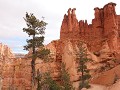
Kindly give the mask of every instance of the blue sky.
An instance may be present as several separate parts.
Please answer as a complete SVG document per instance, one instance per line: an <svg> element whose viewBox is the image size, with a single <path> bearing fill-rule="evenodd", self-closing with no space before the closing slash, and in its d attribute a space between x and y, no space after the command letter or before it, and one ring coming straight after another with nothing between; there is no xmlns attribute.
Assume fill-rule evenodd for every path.
<svg viewBox="0 0 120 90"><path fill-rule="evenodd" d="M94 9L95 7L99 7L101 8L106 4L110 2L114 2L117 4L116 9L117 14L120 14L120 4L119 0L80 0L0 0L0 42L7 45L11 48L14 53L27 53L27 52L23 50L23 47L26 43L26 39L28 38L27 34L22 31L23 28L26 27L26 24L23 18L24 17L26 12L30 13L34 13L35 16L40 20L43 15L45 18L45 20L48 24L46 29L45 40L45 44L47 44L51 42L53 40L59 39L60 29L63 17L66 12L67 12L68 8L76 8L76 13L78 20L83 20L87 19L89 24L94 17Z"/></svg>

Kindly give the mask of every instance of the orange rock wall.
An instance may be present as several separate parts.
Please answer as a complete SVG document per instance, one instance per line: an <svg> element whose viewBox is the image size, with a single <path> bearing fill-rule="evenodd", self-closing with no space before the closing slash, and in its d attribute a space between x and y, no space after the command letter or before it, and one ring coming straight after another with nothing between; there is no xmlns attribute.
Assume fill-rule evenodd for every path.
<svg viewBox="0 0 120 90"><path fill-rule="evenodd" d="M2 45L4 44L0 43L0 58L2 59L6 57L9 58L14 58L15 57L11 50L7 45Z"/></svg>
<svg viewBox="0 0 120 90"><path fill-rule="evenodd" d="M79 40L84 40L88 45L90 50L93 51L97 51L101 49L101 45L104 40L107 40L111 49L117 50L118 48L117 44L118 42L119 35L120 29L119 30L120 26L120 18L117 14L116 16L115 8L116 4L114 3L110 3L106 4L103 8L99 8L97 7L93 10L95 10L94 16L95 14L95 18L92 20L92 24L88 24L87 21L88 20L82 20L78 21L76 17L75 10L77 9L71 9L71 7L68 11L68 12L67 16L65 13L64 18L62 22L60 34L60 40L70 39Z"/></svg>

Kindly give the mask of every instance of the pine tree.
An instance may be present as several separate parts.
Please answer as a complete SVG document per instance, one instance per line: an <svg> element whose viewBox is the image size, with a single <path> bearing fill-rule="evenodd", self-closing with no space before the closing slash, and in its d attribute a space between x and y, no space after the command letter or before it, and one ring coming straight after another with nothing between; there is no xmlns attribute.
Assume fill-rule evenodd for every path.
<svg viewBox="0 0 120 90"><path fill-rule="evenodd" d="M79 53L77 55L78 60L79 64L78 68L78 72L81 72L80 81L80 85L79 86L80 90L83 88L89 88L90 87L89 82L89 80L91 76L89 73L89 70L87 68L86 63L92 60L90 59L88 59L87 56L88 56L87 52L86 47L85 48L83 42L80 42L79 47Z"/></svg>
<svg viewBox="0 0 120 90"><path fill-rule="evenodd" d="M44 85L45 83L48 87L48 89L46 90L61 90L60 84L59 86L56 82L57 81L54 81L50 74L50 72L46 72L44 75Z"/></svg>
<svg viewBox="0 0 120 90"><path fill-rule="evenodd" d="M27 27L28 28L23 28L23 31L27 33L31 39L27 39L26 42L27 40L27 44L28 45L24 46L24 50L31 50L32 48L32 59L31 63L32 73L32 85L34 88L35 80L35 72L36 74L35 67L35 62L37 57L42 58L42 59L47 55L51 52L50 51L46 49L44 49L44 45L43 44L44 40L44 36L47 23L42 20L37 19L32 13L28 14L27 12L26 15L24 19L26 23Z"/></svg>
<svg viewBox="0 0 120 90"><path fill-rule="evenodd" d="M70 76L66 69L66 65L63 63L61 63L61 80L62 86L62 90L74 90L74 89L70 80Z"/></svg>
<svg viewBox="0 0 120 90"><path fill-rule="evenodd" d="M42 86L43 84L42 79L42 75L39 71L39 68L37 71L36 82L37 80L37 90L42 90Z"/></svg>

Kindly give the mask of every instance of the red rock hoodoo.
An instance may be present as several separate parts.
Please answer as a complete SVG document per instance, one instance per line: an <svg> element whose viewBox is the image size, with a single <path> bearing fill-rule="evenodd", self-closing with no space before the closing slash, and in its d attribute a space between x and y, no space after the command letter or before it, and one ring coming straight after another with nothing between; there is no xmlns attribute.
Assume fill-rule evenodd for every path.
<svg viewBox="0 0 120 90"><path fill-rule="evenodd" d="M87 43L89 50L93 52L94 51L99 51L101 48L102 44L104 44L104 42L107 42L109 47L111 51L116 51L117 53L119 49L120 31L120 15L116 15L115 8L116 4L111 2L112 3L109 3L102 8L97 8L99 7L94 8L95 12L95 17L96 18L92 19L92 24L88 24L86 19L85 21L83 20L78 21L75 14L75 8L73 9L68 9L68 14L66 15L65 13L62 23L60 34L60 40L70 39L75 40L83 40Z"/></svg>

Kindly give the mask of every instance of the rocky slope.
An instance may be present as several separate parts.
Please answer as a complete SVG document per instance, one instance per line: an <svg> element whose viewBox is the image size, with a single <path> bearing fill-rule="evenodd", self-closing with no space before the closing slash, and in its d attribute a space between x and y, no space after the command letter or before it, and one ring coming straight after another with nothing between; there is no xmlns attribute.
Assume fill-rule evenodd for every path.
<svg viewBox="0 0 120 90"><path fill-rule="evenodd" d="M88 64L88 68L91 70L92 80L91 78L91 83L103 85L107 86L112 84L115 83L116 78L119 79L119 73L120 53L120 29L119 31L120 25L120 15L117 15L115 11L115 8L116 4L111 2L111 3L106 4L103 8L99 8L97 7L93 10L95 10L95 17L92 21L92 24L88 24L86 20L84 21L82 20L78 21L76 17L75 11L76 9L75 8L71 9L72 8L68 9L68 14L65 14L64 17L61 27L60 35L60 39L56 41L51 42L51 44L53 44L55 48L54 50L56 53L56 62L58 62L60 61L65 63L66 64L66 68L68 71L70 75L70 78L74 85L77 86L77 83L75 83L79 80L77 70L76 53L79 53L78 47L80 46L76 45L81 41L83 41L85 43L87 50L87 54L88 52L89 56L93 61L93 62Z"/></svg>
<svg viewBox="0 0 120 90"><path fill-rule="evenodd" d="M92 19L92 24L88 24L86 19L85 21L82 20L78 21L76 17L75 10L77 9L68 9L68 14L65 14L64 17L61 27L60 35L60 39L59 41L61 45L60 45L58 53L60 54L62 58L61 57L62 62L65 62L67 66L68 69L69 67L69 72L71 76L71 80L74 82L75 80L76 82L78 78L75 77L77 77L76 66L76 61L75 63L76 58L75 54L78 53L77 48L78 48L77 44L79 41L83 41L88 49L88 53L91 58L93 59L93 63L88 64L88 66L92 73L93 77L92 84L93 82L97 84L99 81L99 84L112 85L115 77L116 76L119 78L115 72L116 71L110 71L110 70L118 65L119 65L120 57L120 34L119 30L120 26L120 15L117 15L115 11L115 8L116 4L111 2L111 3L106 4L103 8L97 8L99 7L94 8L95 12L95 17L96 18ZM101 72L105 72L110 74L112 76L108 77L107 74L99 79L95 77L97 77ZM99 80L102 80L100 83ZM111 81L108 80L111 79ZM97 79L98 81L98 82L96 81ZM102 79L103 77L103 81Z"/></svg>

